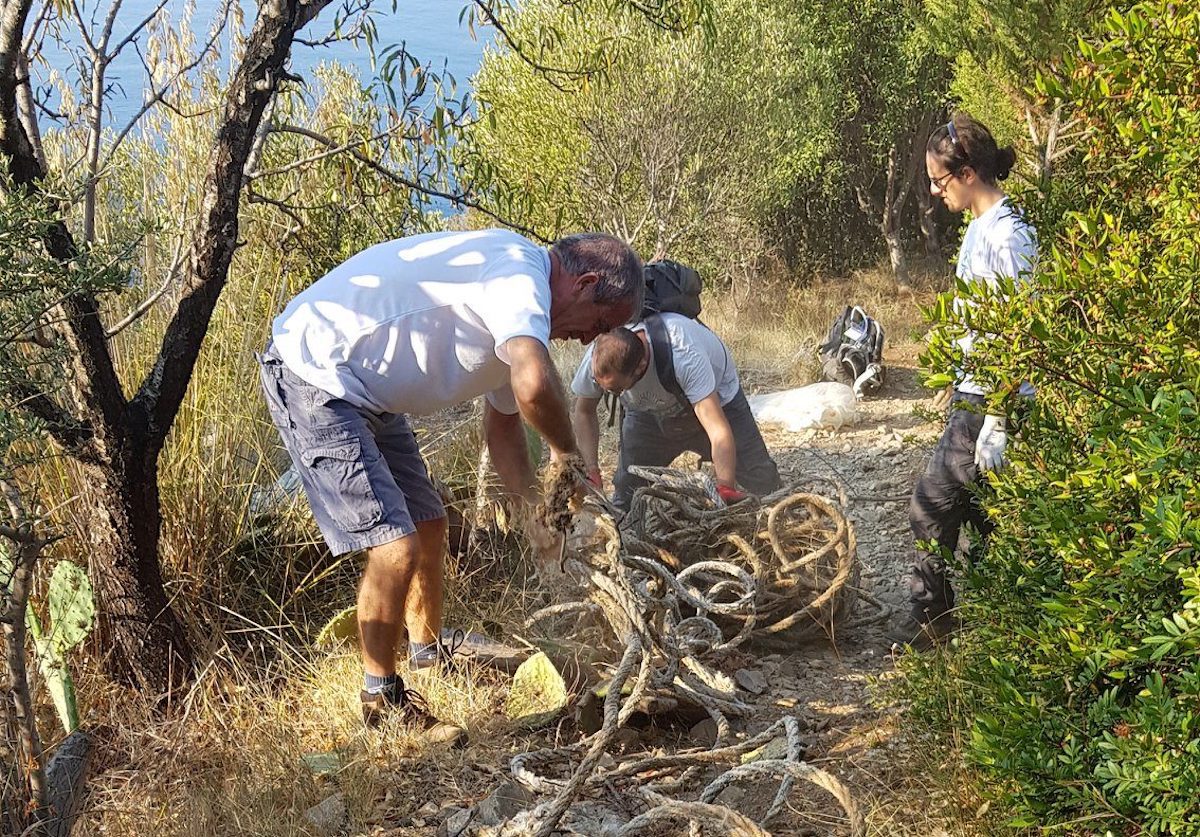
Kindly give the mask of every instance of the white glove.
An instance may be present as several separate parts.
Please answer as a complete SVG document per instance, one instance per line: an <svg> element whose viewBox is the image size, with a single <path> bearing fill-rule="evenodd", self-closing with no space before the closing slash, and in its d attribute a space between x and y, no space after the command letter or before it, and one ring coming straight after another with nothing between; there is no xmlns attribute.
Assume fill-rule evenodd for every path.
<svg viewBox="0 0 1200 837"><path fill-rule="evenodd" d="M1004 452L1007 440L1006 425L1006 420L1003 416L986 415L976 442L974 460L981 473L1000 469L1004 461Z"/></svg>

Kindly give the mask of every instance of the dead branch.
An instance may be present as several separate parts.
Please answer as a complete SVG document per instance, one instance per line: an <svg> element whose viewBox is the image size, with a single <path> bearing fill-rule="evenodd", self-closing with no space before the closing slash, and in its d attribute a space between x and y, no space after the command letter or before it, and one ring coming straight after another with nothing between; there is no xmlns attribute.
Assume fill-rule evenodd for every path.
<svg viewBox="0 0 1200 837"><path fill-rule="evenodd" d="M110 339L144 316L177 280L183 263L183 247L181 241L177 246L167 276L159 287L140 303L128 314L114 325L106 329L106 336Z"/></svg>
<svg viewBox="0 0 1200 837"><path fill-rule="evenodd" d="M0 479L0 487L12 525L0 527L0 534L16 546L12 578L7 595L3 597L3 619L2 630L5 642L5 656L11 680L11 699L17 724L20 761L24 768L24 778L28 784L35 822L42 819L47 805L46 777L43 765L43 749L36 725L36 717L29 686L26 664L26 629L25 614L32 588L34 566L46 542L37 538L17 487L7 479Z"/></svg>

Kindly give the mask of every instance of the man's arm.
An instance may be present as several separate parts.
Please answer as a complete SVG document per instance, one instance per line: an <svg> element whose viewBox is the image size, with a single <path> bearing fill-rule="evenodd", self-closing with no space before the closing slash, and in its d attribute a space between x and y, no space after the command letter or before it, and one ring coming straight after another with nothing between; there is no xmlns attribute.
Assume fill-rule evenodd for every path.
<svg viewBox="0 0 1200 837"><path fill-rule="evenodd" d="M511 385L520 414L546 439L556 457L575 452L577 448L566 406L566 398L560 379L544 344L534 338L522 336L509 339L504 346L511 366Z"/></svg>
<svg viewBox="0 0 1200 837"><path fill-rule="evenodd" d="M697 418L708 436L712 451L712 459L717 478L718 485L730 488L736 487L736 445L732 430L720 403L718 391L714 391L706 397L693 405Z"/></svg>
<svg viewBox="0 0 1200 837"><path fill-rule="evenodd" d="M598 406L601 400L580 396L576 398L573 414L573 425L582 458L589 473L598 469L598 451L600 431L598 415Z"/></svg>

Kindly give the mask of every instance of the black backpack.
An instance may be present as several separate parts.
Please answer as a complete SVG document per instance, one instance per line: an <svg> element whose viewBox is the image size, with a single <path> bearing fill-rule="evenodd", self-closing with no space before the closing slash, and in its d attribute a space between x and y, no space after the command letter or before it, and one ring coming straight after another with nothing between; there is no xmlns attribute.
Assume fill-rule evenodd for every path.
<svg viewBox="0 0 1200 837"><path fill-rule="evenodd" d="M655 313L677 313L697 320L701 311L700 295L702 290L701 276L692 268L672 260L659 260L644 265L645 297L641 316L643 320Z"/></svg>
<svg viewBox="0 0 1200 837"><path fill-rule="evenodd" d="M644 267L644 277L646 288L642 317L652 348L657 376L666 391L674 396L682 409L689 411L692 407L676 378L670 341L666 327L659 313L677 313L698 321L701 308L702 279L695 269L677 262L665 259L648 263Z"/></svg>
<svg viewBox="0 0 1200 837"><path fill-rule="evenodd" d="M824 380L838 381L852 386L856 395L862 396L878 390L884 382L885 372L883 363L884 331L878 322L872 318L859 306L848 306L834 321L826 341L819 350Z"/></svg>

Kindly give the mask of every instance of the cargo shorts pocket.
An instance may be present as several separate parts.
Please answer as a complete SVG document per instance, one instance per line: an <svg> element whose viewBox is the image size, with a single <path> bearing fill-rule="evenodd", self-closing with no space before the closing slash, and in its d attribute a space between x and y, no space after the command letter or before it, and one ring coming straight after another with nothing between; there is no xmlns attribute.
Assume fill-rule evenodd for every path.
<svg viewBox="0 0 1200 837"><path fill-rule="evenodd" d="M336 525L348 532L360 532L378 523L383 517L382 506L371 484L367 466L363 459L361 442L357 438L309 448L303 452L302 459L310 474L325 512Z"/></svg>

